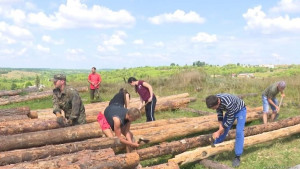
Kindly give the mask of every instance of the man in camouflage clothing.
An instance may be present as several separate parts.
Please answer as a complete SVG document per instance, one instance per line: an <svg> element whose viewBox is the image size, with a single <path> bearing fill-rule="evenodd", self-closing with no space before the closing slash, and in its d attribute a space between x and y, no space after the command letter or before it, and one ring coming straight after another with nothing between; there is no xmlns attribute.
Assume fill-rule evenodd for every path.
<svg viewBox="0 0 300 169"><path fill-rule="evenodd" d="M54 82L55 89L53 89L53 96L52 100L53 102L53 113L56 115L58 123L63 126L68 125L75 125L82 124L86 123L86 119L85 108L80 97L78 92L74 89L72 87L66 86L66 76L62 74L55 74L53 80L53 84ZM64 110L66 121L62 115L61 110Z"/></svg>

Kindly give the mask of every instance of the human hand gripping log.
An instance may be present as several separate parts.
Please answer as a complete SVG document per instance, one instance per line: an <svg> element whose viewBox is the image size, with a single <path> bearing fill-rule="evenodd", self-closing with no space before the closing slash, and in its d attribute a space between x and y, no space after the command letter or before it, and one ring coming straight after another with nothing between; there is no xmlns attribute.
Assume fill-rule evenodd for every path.
<svg viewBox="0 0 300 169"><path fill-rule="evenodd" d="M280 108L283 100L283 96L281 96L280 102L278 108L279 106L279 108L274 119L275 122L278 118L279 116L279 114Z"/></svg>

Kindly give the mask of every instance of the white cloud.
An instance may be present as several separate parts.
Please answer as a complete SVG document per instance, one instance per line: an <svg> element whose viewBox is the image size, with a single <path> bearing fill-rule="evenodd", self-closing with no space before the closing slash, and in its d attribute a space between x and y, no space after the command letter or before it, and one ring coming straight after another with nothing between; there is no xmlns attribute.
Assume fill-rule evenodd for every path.
<svg viewBox="0 0 300 169"><path fill-rule="evenodd" d="M37 50L38 50L42 52L49 53L50 52L50 48L45 47L39 44L36 46Z"/></svg>
<svg viewBox="0 0 300 169"><path fill-rule="evenodd" d="M217 40L217 36L214 34L211 35L207 33L203 32L199 32L197 35L191 38L191 41L194 42L210 43L218 41Z"/></svg>
<svg viewBox="0 0 300 169"><path fill-rule="evenodd" d="M298 32L300 32L300 17L296 18L291 18L287 15L274 18L270 18L261 10L261 6L258 6L251 9L248 9L247 13L243 14L243 16L247 22L247 26L244 28L247 30L256 30L260 31L265 34L268 34L279 31Z"/></svg>
<svg viewBox="0 0 300 169"><path fill-rule="evenodd" d="M145 43L144 42L142 39L136 39L138 40L134 40L133 43L137 45L141 45Z"/></svg>
<svg viewBox="0 0 300 169"><path fill-rule="evenodd" d="M181 10L177 10L173 13L167 13L160 15L149 18L149 21L153 24L171 23L176 23L174 22L181 23L197 23L199 24L204 23L205 19L199 16L200 15L193 11L188 12L190 13L185 13L185 12Z"/></svg>
<svg viewBox="0 0 300 169"><path fill-rule="evenodd" d="M84 54L84 50L82 49L67 49L66 54L67 52L66 58L71 61L79 61L86 60L86 58Z"/></svg>
<svg viewBox="0 0 300 169"><path fill-rule="evenodd" d="M284 58L278 54L276 53L272 53L271 55L273 56L275 60L280 61L278 60L283 60Z"/></svg>
<svg viewBox="0 0 300 169"><path fill-rule="evenodd" d="M5 16L8 18L12 19L16 24L21 24L24 20L25 22L26 16L25 12L19 9L13 9L11 10L7 12L6 12Z"/></svg>
<svg viewBox="0 0 300 169"><path fill-rule="evenodd" d="M73 28L87 27L94 28L106 28L127 27L131 27L135 23L135 19L129 12L125 10L113 11L108 8L97 5L93 5L90 9L86 4L82 4L80 0L67 0L66 4L61 4L57 12L52 13L54 14L47 15L42 12L36 13L32 13L28 14L28 19L29 23L35 24L39 25L48 29Z"/></svg>
<svg viewBox="0 0 300 169"><path fill-rule="evenodd" d="M274 12L284 12L293 13L300 12L300 1L298 0L280 0L282 1L278 2L277 6L274 7L269 11Z"/></svg>
<svg viewBox="0 0 300 169"><path fill-rule="evenodd" d="M111 38L107 40L102 43L107 46L112 46L121 45L125 44L125 41L121 38L127 37L127 34L126 33L122 31L119 31L117 32L110 37Z"/></svg>
<svg viewBox="0 0 300 169"><path fill-rule="evenodd" d="M53 40L52 37L51 37L47 35L43 35L42 38L43 41L49 43L55 44L56 45L60 45L64 43L64 40L63 39L59 40Z"/></svg>
<svg viewBox="0 0 300 169"><path fill-rule="evenodd" d="M7 58L5 59L10 58L15 58L16 56L20 56L24 55L27 51L27 48L23 48L19 50L15 49L0 49L0 58Z"/></svg>
<svg viewBox="0 0 300 169"><path fill-rule="evenodd" d="M156 42L155 41L154 46L159 47L164 47L166 45L164 43L160 41L161 42Z"/></svg>
<svg viewBox="0 0 300 169"><path fill-rule="evenodd" d="M13 25L10 25L4 22L0 22L0 32L1 32L6 35L14 38L26 39L31 37L32 35L30 31L26 29Z"/></svg>

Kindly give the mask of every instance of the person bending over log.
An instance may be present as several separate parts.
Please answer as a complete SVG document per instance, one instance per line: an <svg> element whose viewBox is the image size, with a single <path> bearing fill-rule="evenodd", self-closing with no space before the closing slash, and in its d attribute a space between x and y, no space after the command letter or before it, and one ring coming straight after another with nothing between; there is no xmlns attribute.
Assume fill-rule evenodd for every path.
<svg viewBox="0 0 300 169"><path fill-rule="evenodd" d="M133 108L127 109L127 107L129 103L130 95L127 91L127 90L122 88L111 100L108 107L105 110L103 116L102 112L99 112L97 119L104 134L108 137L114 137L114 135L118 137L122 143L126 145L126 151L129 152L131 151L131 146L132 148L136 148L140 145L133 140L133 135L130 131L130 128L131 122L136 120L141 117L141 113L138 108ZM122 134L126 137L124 138L123 136L122 138Z"/></svg>
<svg viewBox="0 0 300 169"><path fill-rule="evenodd" d="M145 109L147 120L146 120L147 122L151 121L155 121L154 112L155 112L156 100L157 102L156 97L153 92L153 89L151 85L147 83L142 80L137 80L136 78L132 77L131 76L128 80L128 82L130 85L135 87L135 91L139 94L141 102L140 109L143 107L143 102L145 102Z"/></svg>
<svg viewBox="0 0 300 169"><path fill-rule="evenodd" d="M85 108L82 102L81 98L76 90L69 86L66 86L66 76L62 74L55 74L53 80L53 84L54 82L55 89L53 89L53 99L52 97L53 105L53 112L57 117L57 122L62 126L77 125L86 123L86 119ZM63 110L65 114L65 119L62 115L61 110Z"/></svg>
<svg viewBox="0 0 300 169"><path fill-rule="evenodd" d="M280 109L279 105L278 107L278 102L276 98L276 96L280 91L282 99L284 96L285 98L284 90L286 86L286 84L284 81L281 81L274 83L265 89L262 94L263 112L263 120L264 124L267 124L267 115L269 111L269 106L271 107L272 111L271 121L273 121L277 119L278 117L278 113Z"/></svg>
<svg viewBox="0 0 300 169"><path fill-rule="evenodd" d="M216 110L218 116L219 126L219 130L213 133L212 138L213 136L214 143L212 144L217 144L223 142L234 122L236 118L237 120L236 130L235 149L235 155L236 155L232 162L233 167L236 167L240 165L240 156L241 156L243 152L244 140L244 130L246 118L246 114L247 112L246 107L244 101L236 96L228 94L218 94L216 95L211 95L206 98L206 103L208 108ZM223 111L226 111L225 115L223 117Z"/></svg>

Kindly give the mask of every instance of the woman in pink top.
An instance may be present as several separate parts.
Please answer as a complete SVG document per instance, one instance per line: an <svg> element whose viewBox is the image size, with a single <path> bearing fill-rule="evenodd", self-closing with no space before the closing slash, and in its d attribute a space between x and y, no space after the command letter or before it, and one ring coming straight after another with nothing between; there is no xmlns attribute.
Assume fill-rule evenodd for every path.
<svg viewBox="0 0 300 169"><path fill-rule="evenodd" d="M155 96L151 85L147 83L142 80L137 80L136 78L132 77L131 76L128 80L128 82L130 85L135 87L135 90L140 96L141 101L140 110L142 106L145 101L145 110L147 119L147 123L149 121L155 121L154 113L155 111L156 101L157 101Z"/></svg>

